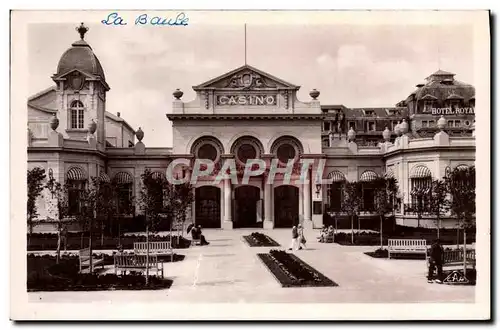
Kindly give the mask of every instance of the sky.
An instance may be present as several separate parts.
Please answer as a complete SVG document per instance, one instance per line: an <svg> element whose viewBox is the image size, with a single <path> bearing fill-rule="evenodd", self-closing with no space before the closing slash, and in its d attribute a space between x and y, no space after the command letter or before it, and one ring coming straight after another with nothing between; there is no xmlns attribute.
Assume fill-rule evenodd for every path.
<svg viewBox="0 0 500 330"><path fill-rule="evenodd" d="M279 78L301 87L297 95L300 101L310 101L309 92L314 88L320 91L320 104L342 104L348 107L376 107L392 106L404 99L429 75L439 69L456 73L455 78L474 85L473 50L473 31L471 26L455 24L451 26L397 25L376 26L364 25L249 25L247 27L247 63ZM244 65L245 55L244 23L240 25L191 25L187 27L165 28L142 26L124 29L96 24L86 24L90 29L85 37L102 64L110 90L107 95L107 112L118 113L135 129L141 127L145 134L143 141L147 147L172 147L171 124L165 115L171 112L174 89L179 88L184 92L183 101L190 101L196 97L192 87ZM29 91L31 95L55 84L50 78L56 71L60 56L80 37L75 30L76 24L31 24L28 30Z"/></svg>

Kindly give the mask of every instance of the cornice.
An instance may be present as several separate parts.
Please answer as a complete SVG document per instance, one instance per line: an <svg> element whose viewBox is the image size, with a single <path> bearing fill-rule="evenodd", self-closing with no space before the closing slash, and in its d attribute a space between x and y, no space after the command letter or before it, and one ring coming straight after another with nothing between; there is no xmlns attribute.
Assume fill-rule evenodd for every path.
<svg viewBox="0 0 500 330"><path fill-rule="evenodd" d="M249 114L166 114L167 118L172 121L177 120L323 120L323 114L253 114L255 115Z"/></svg>
<svg viewBox="0 0 500 330"><path fill-rule="evenodd" d="M385 153L380 155L384 158L386 158L391 157L400 154L409 154L417 152L442 151L448 151L465 150L469 151L476 150L476 146L429 146L431 147L426 147L406 149L399 149Z"/></svg>

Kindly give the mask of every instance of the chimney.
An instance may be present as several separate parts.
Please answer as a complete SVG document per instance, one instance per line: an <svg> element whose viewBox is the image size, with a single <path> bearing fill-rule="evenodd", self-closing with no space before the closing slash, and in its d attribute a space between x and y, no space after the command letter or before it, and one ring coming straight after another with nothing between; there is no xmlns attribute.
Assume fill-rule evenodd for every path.
<svg viewBox="0 0 500 330"><path fill-rule="evenodd" d="M120 117L120 112L117 112L117 116Z"/></svg>

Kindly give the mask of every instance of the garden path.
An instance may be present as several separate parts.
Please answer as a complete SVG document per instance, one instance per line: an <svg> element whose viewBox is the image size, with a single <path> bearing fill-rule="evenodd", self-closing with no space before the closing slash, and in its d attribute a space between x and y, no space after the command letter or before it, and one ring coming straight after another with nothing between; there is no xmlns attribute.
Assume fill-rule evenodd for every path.
<svg viewBox="0 0 500 330"><path fill-rule="evenodd" d="M49 302L127 301L140 302L173 302L264 303L268 302L279 303L299 302L304 303L348 303L439 302L474 302L475 288L471 286L451 286L427 283L425 276L425 260L399 260L373 259L362 252L374 251L377 247L344 246L336 244L325 244L316 242L315 237L318 231L306 233L308 237L308 249L295 252L300 258L337 283L339 287L295 288L282 288L258 257L257 253L269 251L270 247L249 247L241 237L256 230L247 229L227 230L205 229L204 234L211 244L207 246L198 246L175 251L186 256L183 261L165 264L165 276L174 279L171 289L158 291L115 291L93 292L45 292L29 293L30 300ZM290 229L258 230L258 231L268 235L287 249L290 243Z"/></svg>

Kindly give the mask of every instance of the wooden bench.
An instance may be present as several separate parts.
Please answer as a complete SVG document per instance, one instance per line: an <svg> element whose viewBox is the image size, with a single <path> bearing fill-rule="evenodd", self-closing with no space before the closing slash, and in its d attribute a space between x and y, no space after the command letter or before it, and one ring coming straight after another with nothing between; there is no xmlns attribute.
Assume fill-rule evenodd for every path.
<svg viewBox="0 0 500 330"><path fill-rule="evenodd" d="M463 250L449 250L443 252L443 268L448 267L460 269L463 269L464 263L464 259ZM475 254L475 250L466 250L466 256L465 261L466 267L469 266L475 269L476 261Z"/></svg>
<svg viewBox="0 0 500 330"><path fill-rule="evenodd" d="M322 239L321 234L318 238L319 242L324 243L333 243L334 241L334 234L333 232L329 232L331 233L327 233Z"/></svg>
<svg viewBox="0 0 500 330"><path fill-rule="evenodd" d="M149 255L165 256L169 255L173 257L174 252L171 246L171 243L167 241L157 241L153 242L149 242ZM147 255L147 242L134 242L134 254L141 255Z"/></svg>
<svg viewBox="0 0 500 330"><path fill-rule="evenodd" d="M82 273L86 272L90 272L90 248L84 248L86 249L79 250L79 272ZM101 265L102 268L104 268L104 259L98 259L94 256L92 259L92 265L94 266Z"/></svg>
<svg viewBox="0 0 500 330"><path fill-rule="evenodd" d="M391 254L398 253L420 253L425 254L425 258L427 259L427 243L425 239L388 239L388 258L391 259Z"/></svg>
<svg viewBox="0 0 500 330"><path fill-rule="evenodd" d="M129 255L115 254L114 259L115 275L119 272L126 274L127 271L144 271L148 268L151 270L155 270L157 276L160 272L163 278L163 264L159 262L157 255L150 255L149 258L148 263L146 262L147 256L145 255L137 255L133 254Z"/></svg>
<svg viewBox="0 0 500 330"><path fill-rule="evenodd" d="M191 245L200 245L201 247L201 235L197 238L195 238L192 234L191 236Z"/></svg>

